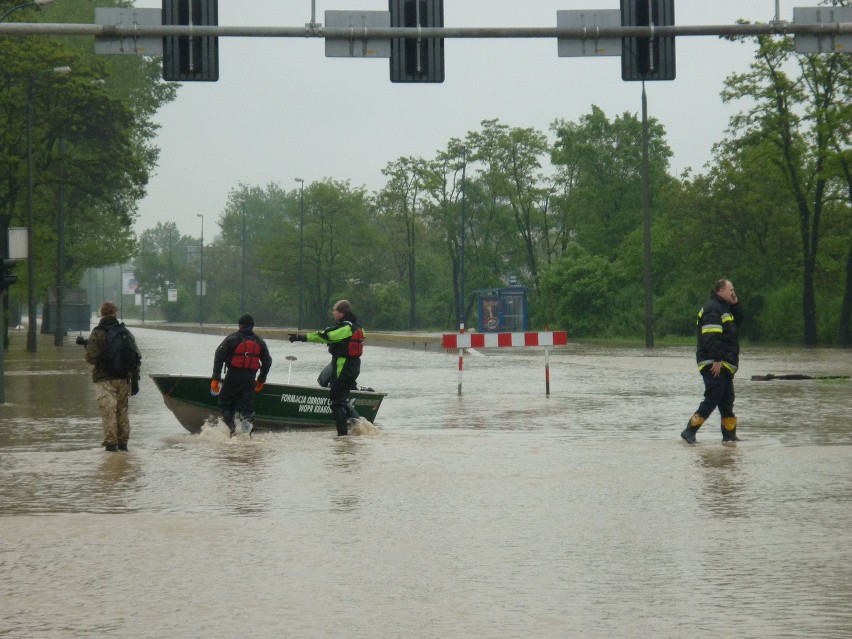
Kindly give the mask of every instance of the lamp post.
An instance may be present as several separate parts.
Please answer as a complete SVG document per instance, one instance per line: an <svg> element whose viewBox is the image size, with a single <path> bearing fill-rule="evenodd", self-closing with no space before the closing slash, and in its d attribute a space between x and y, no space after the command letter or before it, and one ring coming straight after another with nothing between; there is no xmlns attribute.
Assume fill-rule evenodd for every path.
<svg viewBox="0 0 852 639"><path fill-rule="evenodd" d="M140 237L140 253L142 268L142 275L146 274L147 267L148 265L145 258L145 237L143 233ZM144 325L145 322L145 305L146 291L142 284L140 283L137 287L141 294L141 320ZM140 282L141 277L136 281Z"/></svg>
<svg viewBox="0 0 852 639"><path fill-rule="evenodd" d="M304 180L301 178L295 178L296 182L300 183L300 188L299 247L299 286L298 309L298 318L297 329L301 331L303 319L303 300L304 278L304 243L303 239L304 227Z"/></svg>
<svg viewBox="0 0 852 639"><path fill-rule="evenodd" d="M61 136L59 140L60 158L60 176L58 201L57 228L58 241L57 258L56 303L56 311L54 341L54 346L64 346L65 326L63 309L65 280L65 159L65 138Z"/></svg>
<svg viewBox="0 0 852 639"><path fill-rule="evenodd" d="M11 8L4 13L0 19L1 23L7 16L16 11L22 9L32 6L41 6L51 4L54 0L36 0L24 3Z"/></svg>
<svg viewBox="0 0 852 639"><path fill-rule="evenodd" d="M37 352L36 323L35 285L35 270L34 266L35 258L33 247L34 233L33 198L33 169L32 146L32 99L33 87L37 78L41 75L51 72L58 75L64 75L71 72L70 67L66 66L45 70L31 77L28 82L26 96L26 133L27 155L27 266L28 284L27 288L28 306L27 352Z"/></svg>
<svg viewBox="0 0 852 639"><path fill-rule="evenodd" d="M245 253L246 227L246 206L245 201L242 204L242 223L241 246L241 276L240 299L240 315L245 314L245 266L246 268Z"/></svg>
<svg viewBox="0 0 852 639"><path fill-rule="evenodd" d="M203 247L204 235L203 231L204 223L204 218L203 214L196 214L197 217L201 218L201 235L199 259L200 267L200 276L198 289L199 303L199 325L203 325L203 306L204 282L203 257Z"/></svg>
<svg viewBox="0 0 852 639"><path fill-rule="evenodd" d="M466 223L465 219L466 215L466 147L463 147L462 186L461 184L461 214L460 243L460 256L459 261L460 265L459 306L459 324L460 332L464 332L465 328L465 309L464 305L465 287L465 227Z"/></svg>

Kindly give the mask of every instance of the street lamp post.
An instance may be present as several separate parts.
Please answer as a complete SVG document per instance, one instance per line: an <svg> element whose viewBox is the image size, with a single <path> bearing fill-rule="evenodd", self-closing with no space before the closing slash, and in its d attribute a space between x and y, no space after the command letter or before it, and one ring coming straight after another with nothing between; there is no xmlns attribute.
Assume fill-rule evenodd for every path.
<svg viewBox="0 0 852 639"><path fill-rule="evenodd" d="M144 234L140 236L140 253L142 268L142 275L145 275L148 265L145 256L145 237ZM145 322L145 305L146 291L140 282L138 289L141 294L141 320L144 325Z"/></svg>
<svg viewBox="0 0 852 639"><path fill-rule="evenodd" d="M57 259L56 304L56 311L54 341L55 346L64 346L65 326L63 309L65 286L65 168L65 138L61 136L59 141L60 157L60 176L58 202L57 227L58 242Z"/></svg>
<svg viewBox="0 0 852 639"><path fill-rule="evenodd" d="M27 351L32 353L37 351L36 331L35 326L36 321L34 278L33 230L34 232L32 199L33 195L32 127L32 89L33 83L31 79L27 87L26 108L26 131L27 153L27 234L27 270L28 280L27 284L28 310Z"/></svg>
<svg viewBox="0 0 852 639"><path fill-rule="evenodd" d="M241 276L240 309L240 313L241 315L245 314L245 271L246 265L245 252L246 230L246 205L244 201L242 204L242 222L241 245Z"/></svg>
<svg viewBox="0 0 852 639"><path fill-rule="evenodd" d="M32 126L32 114L33 110L32 99L33 87L37 78L44 73L67 74L71 72L70 67L64 66L42 71L29 79L26 94L26 134L27 156L27 266L28 284L27 288L28 306L27 352L37 352L36 323L35 285L35 270L34 266L35 258L33 247L34 239L33 190Z"/></svg>
<svg viewBox="0 0 852 639"><path fill-rule="evenodd" d="M203 306L204 282L203 257L203 252L204 234L203 230L204 224L204 218L203 214L196 214L197 217L201 218L201 236L199 258L200 267L199 270L200 276L198 289L199 303L199 325L203 325Z"/></svg>
<svg viewBox="0 0 852 639"><path fill-rule="evenodd" d="M304 278L304 242L303 238L304 230L304 180L301 178L295 178L295 181L300 183L300 203L299 244L299 286L298 309L298 318L297 329L301 331L303 319L303 300Z"/></svg>
<svg viewBox="0 0 852 639"><path fill-rule="evenodd" d="M463 150L462 180L461 189L461 217L460 240L460 251L459 264L460 268L459 301L459 322L460 332L464 332L465 328L465 308L464 304L465 300L465 253L466 199L466 146Z"/></svg>

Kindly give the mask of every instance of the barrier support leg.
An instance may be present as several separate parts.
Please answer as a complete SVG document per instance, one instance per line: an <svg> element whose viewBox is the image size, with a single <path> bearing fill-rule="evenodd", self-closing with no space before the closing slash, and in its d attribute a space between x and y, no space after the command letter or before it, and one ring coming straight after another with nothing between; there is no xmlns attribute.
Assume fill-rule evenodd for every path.
<svg viewBox="0 0 852 639"><path fill-rule="evenodd" d="M458 370L459 374L458 379L458 396L462 396L462 384L463 362L463 349L459 348L458 351Z"/></svg>
<svg viewBox="0 0 852 639"><path fill-rule="evenodd" d="M550 395L550 381L549 358L549 350L546 346L544 350L545 358L545 373L546 391L546 395Z"/></svg>

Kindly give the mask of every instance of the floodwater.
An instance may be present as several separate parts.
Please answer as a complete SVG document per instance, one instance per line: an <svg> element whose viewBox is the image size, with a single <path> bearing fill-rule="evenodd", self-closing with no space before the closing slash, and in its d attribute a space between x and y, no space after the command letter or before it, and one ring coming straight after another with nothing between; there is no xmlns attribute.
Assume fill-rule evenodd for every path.
<svg viewBox="0 0 852 639"><path fill-rule="evenodd" d="M550 350L551 395L545 395L544 350L494 351L465 358L462 397L457 396L457 355L367 346L360 382L388 393L372 435L336 438L332 432L258 433L250 440L229 439L216 430L190 436L172 417L149 378L131 401L130 453L105 453L100 447L101 430L88 368L72 338L60 349L45 335L35 356L24 353L24 335L15 334L6 358L6 404L0 410L0 637L435 637L852 637L852 384L848 379L752 382L751 375L802 373L817 377L852 374L849 351L745 348L737 384L740 443L723 448L716 414L699 433L699 445L689 448L678 435L703 392L690 348L620 349L575 344ZM209 375L217 337L136 328L145 371ZM312 384L327 358L321 346L272 341L273 381ZM297 355L290 373L284 356Z"/></svg>

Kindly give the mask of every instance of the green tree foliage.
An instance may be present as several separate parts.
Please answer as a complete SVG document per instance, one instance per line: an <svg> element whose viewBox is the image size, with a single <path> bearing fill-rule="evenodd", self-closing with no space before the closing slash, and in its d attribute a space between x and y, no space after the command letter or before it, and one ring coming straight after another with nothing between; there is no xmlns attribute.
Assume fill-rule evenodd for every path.
<svg viewBox="0 0 852 639"><path fill-rule="evenodd" d="M755 60L748 73L730 75L722 95L725 100L747 99L753 102L749 109L732 119L731 128L736 137L722 143L723 152L730 154L741 148L762 147L767 153L767 167L778 172L783 180L784 191L791 202L800 235L799 262L801 273L803 336L805 345L816 345L818 341L817 303L820 273L820 248L829 224L838 229L849 229L849 204L844 192L847 185L835 167L842 163L835 156L848 154L850 147L848 122L852 69L845 54L819 55L795 54L793 38L759 37ZM847 251L846 242L842 242L842 251Z"/></svg>
<svg viewBox="0 0 852 639"><path fill-rule="evenodd" d="M408 318L407 327L410 331L416 327L417 309L417 271L416 266L417 246L423 225L421 218L422 214L425 184L428 178L426 162L415 158L401 158L388 164L382 172L388 179L387 185L377 195L375 199L377 211L383 222L383 227L391 240L389 247L399 278L407 280L408 294Z"/></svg>
<svg viewBox="0 0 852 639"><path fill-rule="evenodd" d="M189 236L182 236L173 221L165 224L159 223L155 228L144 231L139 239L140 253L135 257L131 269L139 287L139 293L145 295L148 307L158 308L165 320L173 322L186 321L197 318L196 285L199 275L198 265L199 249L198 240ZM169 301L168 292L171 288L177 292L177 300Z"/></svg>
<svg viewBox="0 0 852 639"><path fill-rule="evenodd" d="M155 128L152 118L158 108L175 97L175 88L158 80L159 64L153 60L130 55L115 59L94 55L92 37L5 37L0 40L0 57L3 61L0 98L0 248L4 249L7 226L27 226L27 151L32 149L35 289L39 297L56 279L57 262L44 256L56 255L58 238L57 223L58 197L62 184L66 217L66 283L71 286L80 281L84 268L126 261L137 250L132 227L136 214L136 203L144 194L144 189L158 156L153 143ZM95 3L82 0L72 3L58 3L42 12L25 9L11 14L6 20L91 22ZM27 105L31 106L31 146L27 141ZM71 67L67 76L54 73L57 67ZM96 4L103 6L127 5L107 0ZM0 10L4 11L17 3L0 2Z"/></svg>
<svg viewBox="0 0 852 639"><path fill-rule="evenodd" d="M616 295L621 283L615 265L604 256L591 254L577 244L572 244L542 279L542 313L551 328L569 331L573 337L605 337L613 334Z"/></svg>
<svg viewBox="0 0 852 639"><path fill-rule="evenodd" d="M642 149L642 122L634 115L626 113L610 121L599 107L593 105L591 113L581 117L578 123L556 120L551 127L556 136L551 160L557 168L557 179L563 246L572 238L593 253L616 257L623 239L642 223L641 159ZM652 193L657 193L670 179L668 175L668 159L673 155L665 140L665 129L650 117L649 130L650 181Z"/></svg>
<svg viewBox="0 0 852 639"><path fill-rule="evenodd" d="M482 168L478 169L482 187L488 194L492 207L506 209L523 248L525 274L535 290L539 290L539 273L542 263L549 264L552 258L551 243L553 239L548 231L549 195L554 187L542 172L541 160L549 154L550 149L545 135L533 129L512 128L496 120L482 121L482 130L469 135L468 139L473 150L472 157Z"/></svg>

